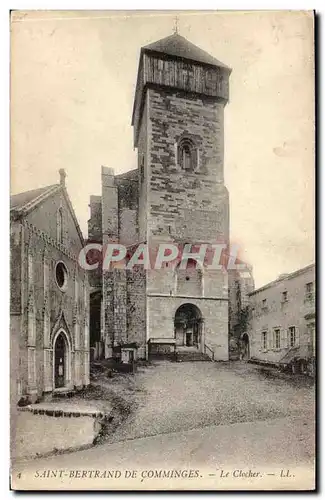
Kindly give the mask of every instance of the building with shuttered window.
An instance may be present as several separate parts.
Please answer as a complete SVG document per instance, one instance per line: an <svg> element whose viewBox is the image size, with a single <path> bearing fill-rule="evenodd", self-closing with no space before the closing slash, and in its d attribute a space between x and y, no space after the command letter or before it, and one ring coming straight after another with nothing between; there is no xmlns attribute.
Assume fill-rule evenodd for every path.
<svg viewBox="0 0 325 500"><path fill-rule="evenodd" d="M289 274L282 275L276 280L250 293L250 313L248 329L248 333L251 359L292 367L292 371L306 371L309 363L315 359L316 353L315 330L315 265L313 264Z"/></svg>

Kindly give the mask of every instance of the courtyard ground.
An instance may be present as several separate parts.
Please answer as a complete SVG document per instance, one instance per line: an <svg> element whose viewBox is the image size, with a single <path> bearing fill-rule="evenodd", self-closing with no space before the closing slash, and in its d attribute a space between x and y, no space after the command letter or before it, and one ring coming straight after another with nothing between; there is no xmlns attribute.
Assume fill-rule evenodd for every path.
<svg viewBox="0 0 325 500"><path fill-rule="evenodd" d="M293 416L304 416L309 420L314 421L314 386L311 380L291 377L283 379L264 371L261 367L241 362L218 363L196 362L173 363L167 362L157 362L150 366L140 369L135 377L137 388L134 400L135 409L110 438L111 442L186 430L215 425L227 425L242 422L248 422Z"/></svg>
<svg viewBox="0 0 325 500"><path fill-rule="evenodd" d="M28 483L36 489L58 487L57 478L41 478L36 471L62 470L61 485L68 489L82 489L85 483L74 476L76 470L122 471L121 478L96 480L87 482L87 487L112 489L189 488L217 489L238 488L264 489L274 488L285 489L314 488L314 386L312 380L292 377L284 379L264 371L259 367L242 362L220 363L199 362L191 363L158 362L139 369L136 375L115 376L111 381L100 376L93 382L107 385L128 400L132 411L128 412L117 427L105 437L105 442L90 449L62 455L28 461L17 461L14 466L13 486L19 488ZM198 483L189 478L153 481L142 477L143 471L175 468L199 470ZM234 483L230 481L235 470L260 471L260 476L244 484L244 477ZM123 473L131 469L136 471L132 480L123 481ZM230 477L220 480L220 469L230 472Z"/></svg>

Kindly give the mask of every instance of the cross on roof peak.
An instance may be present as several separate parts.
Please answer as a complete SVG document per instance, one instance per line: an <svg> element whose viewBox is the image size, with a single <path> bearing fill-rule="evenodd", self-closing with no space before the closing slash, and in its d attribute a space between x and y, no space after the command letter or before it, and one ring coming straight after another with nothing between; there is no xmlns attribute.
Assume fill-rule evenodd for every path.
<svg viewBox="0 0 325 500"><path fill-rule="evenodd" d="M178 16L175 16L174 21L175 22L173 30L174 32L174 34L178 34L178 24L179 20Z"/></svg>

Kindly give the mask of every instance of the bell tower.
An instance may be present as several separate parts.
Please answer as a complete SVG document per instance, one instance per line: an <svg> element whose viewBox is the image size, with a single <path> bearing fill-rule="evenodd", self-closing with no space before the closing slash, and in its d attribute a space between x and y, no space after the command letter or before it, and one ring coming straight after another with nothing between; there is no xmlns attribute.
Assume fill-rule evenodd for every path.
<svg viewBox="0 0 325 500"><path fill-rule="evenodd" d="M229 207L228 192L224 184L224 108L228 101L228 86L231 69L178 34L174 34L141 49L132 120L134 132L134 145L138 151L138 220L139 240L146 243L150 250L157 249L158 243L174 243L180 250L189 244L195 246L218 243L229 244ZM211 272L205 264L200 269L182 271L177 261L159 269L151 269L146 272L145 289L146 341L148 346L166 352L166 343L173 344L179 349L194 349L201 355L209 355L214 359L228 360L228 274L222 271Z"/></svg>
<svg viewBox="0 0 325 500"><path fill-rule="evenodd" d="M231 69L177 33L146 46L141 49L132 121L134 129L134 144L138 151L139 197L139 237L141 241L156 241L167 240L193 243L223 241L228 243L229 235L228 193L224 185L224 109L229 97L229 78Z"/></svg>

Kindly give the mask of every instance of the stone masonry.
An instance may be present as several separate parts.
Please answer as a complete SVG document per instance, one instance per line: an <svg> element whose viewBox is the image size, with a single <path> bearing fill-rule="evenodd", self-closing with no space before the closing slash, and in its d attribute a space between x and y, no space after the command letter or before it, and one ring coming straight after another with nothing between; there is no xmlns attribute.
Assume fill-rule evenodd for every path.
<svg viewBox="0 0 325 500"><path fill-rule="evenodd" d="M111 168L102 167L102 188L101 203L93 196L90 203L89 240L102 242L104 251L106 243L114 241L128 245L130 256L140 244L146 244L150 254L154 254L160 243L173 243L182 251L187 244L199 250L200 245L222 243L229 246L229 197L224 181L224 110L228 100L228 79L232 70L179 35L175 34L141 49L132 122L134 129L134 144L138 152L138 168L116 176ZM162 269L144 269L139 266L131 270L121 269L103 271L101 283L101 339L106 357L111 357L115 346L136 342L139 357L148 357L148 342L159 343L176 338L176 330L183 329L187 347L195 346L201 352L209 350L217 360L228 360L229 295L228 290L228 273L224 270L208 270L205 264L190 272L179 270L180 256ZM101 236L98 238L98 229L101 225Z"/></svg>
<svg viewBox="0 0 325 500"><path fill-rule="evenodd" d="M11 298L10 305L11 327L11 373L14 404L22 397L32 401L45 397L49 398L57 390L71 390L89 385L89 330L88 275L78 264L78 255L84 244L83 238L64 184L65 171L61 171L61 183L11 196L10 224L11 234ZM60 336L64 341L64 351L57 352L57 340ZM63 282L59 281L58 266L64 269ZM57 370L60 363L62 364L62 375L59 381Z"/></svg>

